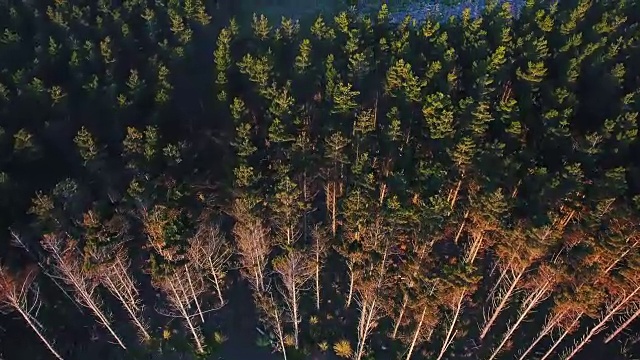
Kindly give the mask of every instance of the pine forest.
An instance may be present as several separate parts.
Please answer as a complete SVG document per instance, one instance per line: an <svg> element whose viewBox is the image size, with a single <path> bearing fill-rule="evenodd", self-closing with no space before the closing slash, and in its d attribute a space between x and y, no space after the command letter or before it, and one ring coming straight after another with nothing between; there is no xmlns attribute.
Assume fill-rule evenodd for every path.
<svg viewBox="0 0 640 360"><path fill-rule="evenodd" d="M386 4L369 14L346 11L304 22L255 14L245 22L223 15L216 0L0 0L0 359L206 359L245 360L348 359L614 360L640 358L640 144L638 137L640 102L640 2L632 0L527 0L519 6L503 1L487 1L479 13L466 9L456 16L392 22Z"/></svg>

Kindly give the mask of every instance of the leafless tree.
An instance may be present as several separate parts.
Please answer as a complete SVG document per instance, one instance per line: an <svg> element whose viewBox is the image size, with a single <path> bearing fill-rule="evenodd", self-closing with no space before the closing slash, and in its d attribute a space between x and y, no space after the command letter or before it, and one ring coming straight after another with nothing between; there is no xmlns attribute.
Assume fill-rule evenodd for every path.
<svg viewBox="0 0 640 360"><path fill-rule="evenodd" d="M468 293L468 289L464 288L458 288L445 296L451 300L445 301L445 303L453 309L453 315L447 332L442 346L437 359L438 360L442 359L447 350L452 343L455 336L457 332L455 329L457 324L457 320L461 312L464 300Z"/></svg>
<svg viewBox="0 0 640 360"><path fill-rule="evenodd" d="M223 236L220 232L218 226L210 224L206 222L202 222L199 227L197 232L191 241L188 256L190 262L196 264L207 272L213 284L221 306L225 303L222 292L222 290L231 255L231 250Z"/></svg>
<svg viewBox="0 0 640 360"><path fill-rule="evenodd" d="M202 321L203 317L203 312L199 306L199 297L206 289L203 281L193 281L199 279L190 279L191 275L188 266L178 266L172 270L170 274L154 279L154 286L160 290L165 296L168 303L166 307L157 311L163 315L171 317L181 318L191 333L197 349L198 353L204 353L204 347L203 338L199 327L196 321L198 316Z"/></svg>
<svg viewBox="0 0 640 360"><path fill-rule="evenodd" d="M312 244L311 253L313 257L313 261L315 284L315 290L316 310L320 310L321 294L320 278L321 272L328 248L328 236L318 224L311 231Z"/></svg>
<svg viewBox="0 0 640 360"><path fill-rule="evenodd" d="M410 360L418 344L428 341L437 323L437 310L434 303L426 296L414 302L413 307L416 309L412 309L415 325L410 333L409 342L409 347L406 354L405 360Z"/></svg>
<svg viewBox="0 0 640 360"><path fill-rule="evenodd" d="M292 250L282 257L274 260L274 270L279 276L283 287L277 286L284 300L290 320L293 324L294 328L294 344L296 349L298 348L299 330L299 326L301 319L299 311L300 303L300 294L305 284L313 275L314 268L311 260L298 250Z"/></svg>
<svg viewBox="0 0 640 360"><path fill-rule="evenodd" d="M235 236L237 251L239 255L242 275L247 279L256 293L265 293L267 289L266 269L271 248L270 242L268 238L268 230L260 220L250 215L248 211L237 206L234 212L237 221L234 227L233 232Z"/></svg>
<svg viewBox="0 0 640 360"><path fill-rule="evenodd" d="M78 303L90 309L100 324L105 327L123 349L127 348L113 328L110 319L110 315L102 309L102 300L96 290L99 283L96 274L86 271L83 267L83 265L76 241L69 239L62 235L58 234L46 234L41 241L43 248L49 253L54 270L51 275L67 284L72 290Z"/></svg>
<svg viewBox="0 0 640 360"><path fill-rule="evenodd" d="M0 312L7 313L13 311L17 312L45 345L55 358L62 360L62 356L54 349L53 344L49 342L43 333L43 326L38 322L37 317L38 310L40 306L39 295L39 291L33 283L36 274L35 269L31 269L27 268L23 273L13 275L5 267L0 267Z"/></svg>
<svg viewBox="0 0 640 360"><path fill-rule="evenodd" d="M376 282L372 281L373 282L366 282L359 285L357 290L358 294L356 300L359 312L359 318L357 330L358 332L358 343L354 359L359 360L364 356L367 342L372 332L376 327L379 320L382 314L381 303L377 296L379 296Z"/></svg>
<svg viewBox="0 0 640 360"><path fill-rule="evenodd" d="M554 274L552 270L546 267L539 268L538 276L535 276L529 284L529 290L520 307L518 317L514 323L509 326L507 332L502 336L502 340L494 350L488 360L493 360L499 353L518 327L537 305L543 300L550 296L554 284Z"/></svg>
<svg viewBox="0 0 640 360"><path fill-rule="evenodd" d="M273 331L283 356L284 360L287 359L285 343L284 320L284 312L278 305L272 294L261 294L259 295L254 295L256 299L256 303L260 311L262 319Z"/></svg>
<svg viewBox="0 0 640 360"><path fill-rule="evenodd" d="M148 325L144 319L143 312L144 307L140 298L137 285L130 271L131 267L129 258L124 249L117 249L112 259L105 262L99 267L98 277L101 283L108 289L111 294L119 300L129 315L133 323L137 328L140 336L143 340L147 341L151 339L148 328Z"/></svg>

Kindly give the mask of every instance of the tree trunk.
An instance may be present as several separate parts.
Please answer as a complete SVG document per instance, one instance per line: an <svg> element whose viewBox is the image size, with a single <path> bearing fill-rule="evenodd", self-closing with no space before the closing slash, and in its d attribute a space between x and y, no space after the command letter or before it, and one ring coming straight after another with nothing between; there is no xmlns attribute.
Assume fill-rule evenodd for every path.
<svg viewBox="0 0 640 360"><path fill-rule="evenodd" d="M553 318L546 322L542 329L536 338L528 348L520 355L519 360L523 360L527 359L527 356L544 337L547 336L562 319L566 311L564 312L553 317Z"/></svg>
<svg viewBox="0 0 640 360"><path fill-rule="evenodd" d="M353 291L354 285L354 275L352 270L350 270L350 281L348 295L346 304L346 308L348 308L349 307L352 300Z"/></svg>
<svg viewBox="0 0 640 360"><path fill-rule="evenodd" d="M480 341L485 337L495 321L504 308L507 304L515 289L520 279L525 271L524 267L516 276L512 281L510 286L507 291L503 296L499 304L495 309L492 316L489 320L485 325L480 335Z"/></svg>
<svg viewBox="0 0 640 360"><path fill-rule="evenodd" d="M360 360L364 354L365 345L371 331L373 327L372 324L374 315L376 311L375 306L376 302L376 298L375 296L367 308L367 302L363 300L361 315L361 319L359 326L358 345L357 352L355 356L355 360ZM363 323L362 320L366 318Z"/></svg>
<svg viewBox="0 0 640 360"><path fill-rule="evenodd" d="M320 308L320 268L318 259L317 258L315 269L315 276L316 304L316 309L319 310Z"/></svg>
<svg viewBox="0 0 640 360"><path fill-rule="evenodd" d="M502 348L510 338L523 320L525 319L528 314L543 298L547 292L547 289L550 283L551 282L547 281L538 289L530 294L525 301L524 304L526 304L525 309L521 313L519 317L515 323L510 327L500 343L493 352L489 359L489 360L493 360L498 354Z"/></svg>
<svg viewBox="0 0 640 360"><path fill-rule="evenodd" d="M469 264L473 264L478 253L480 248L481 248L483 239L483 233L482 231L477 235L473 235L473 241L469 250L469 252L465 260L465 263Z"/></svg>
<svg viewBox="0 0 640 360"><path fill-rule="evenodd" d="M138 318L139 315L136 310L134 310L130 303L131 299L125 299L125 295L121 294L118 290L116 285L108 276L104 278L107 283L107 286L115 296L121 303L140 332L143 336L145 340L149 340L151 337L148 332L145 326L141 322Z"/></svg>
<svg viewBox="0 0 640 360"><path fill-rule="evenodd" d="M27 323L45 345L52 354L59 360L63 360L64 359L60 356L49 342L39 330L37 326L33 322L31 316L27 313L19 306L15 306L16 309L21 315Z"/></svg>
<svg viewBox="0 0 640 360"><path fill-rule="evenodd" d="M454 239L454 243L458 244L457 243L463 231L469 212L469 210L467 210L464 217L459 229Z"/></svg>
<svg viewBox="0 0 640 360"><path fill-rule="evenodd" d="M604 329L605 323L613 316L640 290L640 286L637 286L634 291L621 300L609 311L605 315L598 324L591 329L579 342L574 345L572 351L562 360L569 360L579 352L590 340L593 336L597 334Z"/></svg>
<svg viewBox="0 0 640 360"><path fill-rule="evenodd" d="M461 308L462 304L466 291L463 291L458 301L451 324L440 352L436 360L441 360L451 343L452 338L455 334L453 331L455 327Z"/></svg>
<svg viewBox="0 0 640 360"><path fill-rule="evenodd" d="M454 192L453 192L450 204L451 209L453 209L458 198L459 191L461 187L462 183L462 179L461 178L458 182ZM464 173L463 176L464 178Z"/></svg>
<svg viewBox="0 0 640 360"><path fill-rule="evenodd" d="M622 331L627 327L639 316L640 316L640 306L638 306L638 308L633 315L632 315L621 325L610 335L606 338L604 342L607 343L609 342L614 338Z"/></svg>
<svg viewBox="0 0 640 360"><path fill-rule="evenodd" d="M197 297L194 290L193 285L190 274L190 272L186 264L184 265L191 293L191 295L198 311L199 317L200 317L202 322L204 323L205 322L203 314Z"/></svg>
<svg viewBox="0 0 640 360"><path fill-rule="evenodd" d="M415 345L419 336L427 309L427 306L425 306L421 315L420 321L419 322L414 333L413 339L407 354L406 360L410 360L415 347Z"/></svg>
<svg viewBox="0 0 640 360"><path fill-rule="evenodd" d="M576 317L569 327L566 328L558 339L553 343L551 347L543 356L540 360L544 360L551 355L555 353L554 352L557 347L561 342L568 334L571 329L579 320L582 314L581 314L577 316Z"/></svg>
<svg viewBox="0 0 640 360"><path fill-rule="evenodd" d="M298 307L298 298L296 285L294 280L292 283L293 288L291 296L292 298L292 314L294 326L294 341L295 349L298 349L299 328Z"/></svg>
<svg viewBox="0 0 640 360"><path fill-rule="evenodd" d="M187 312L182 301L179 301L180 297L174 286L173 281L170 281L171 287L178 304L180 312L185 320L191 332L199 353L204 353L204 349L197 332L191 320L191 316Z"/></svg>
<svg viewBox="0 0 640 360"><path fill-rule="evenodd" d="M216 289L217 294L220 301L221 305L224 304L224 301L221 290L221 286L217 275L217 271L214 270L214 267L212 262L210 258L208 260L210 265L211 273L214 278L214 285Z"/></svg>
<svg viewBox="0 0 640 360"><path fill-rule="evenodd" d="M394 339L396 338L398 330L404 314L406 306L408 302L408 297L405 293L403 297L404 298L400 313L395 323L393 332L391 338Z"/></svg>
<svg viewBox="0 0 640 360"><path fill-rule="evenodd" d="M287 360L286 350L284 342L284 335L282 326L278 312L277 308L274 307L274 314L276 322L277 329L276 330L278 333L278 337L281 348L283 355L284 360Z"/></svg>
<svg viewBox="0 0 640 360"><path fill-rule="evenodd" d="M607 273L612 270L615 265L620 261L632 250L633 250L638 243L639 242L636 242L633 244L617 258L605 269L605 273Z"/></svg>

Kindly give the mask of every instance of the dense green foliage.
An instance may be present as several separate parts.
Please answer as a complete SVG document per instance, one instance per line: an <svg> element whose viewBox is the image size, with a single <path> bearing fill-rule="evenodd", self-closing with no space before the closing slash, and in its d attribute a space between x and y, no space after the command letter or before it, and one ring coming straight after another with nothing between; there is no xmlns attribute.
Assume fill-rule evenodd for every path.
<svg viewBox="0 0 640 360"><path fill-rule="evenodd" d="M0 300L14 321L6 317L8 327L27 326L38 345L16 348L2 336L0 354L20 358L68 358L170 358L179 352L205 357L216 352L234 326L219 314L239 312L268 331L257 342L299 359L321 351L355 359L530 359L629 358L640 337L633 330L640 312L640 148L638 140L640 101L640 3L631 0L527 1L516 17L509 3L488 2L481 17L473 18L469 10L448 20L390 25L386 6L372 17L342 12L333 19L318 18L308 30L289 18L276 25L255 14L249 31L235 22L216 19L216 3L203 0L124 1L0 1L0 224ZM75 335L91 326L93 343L86 334Z"/></svg>

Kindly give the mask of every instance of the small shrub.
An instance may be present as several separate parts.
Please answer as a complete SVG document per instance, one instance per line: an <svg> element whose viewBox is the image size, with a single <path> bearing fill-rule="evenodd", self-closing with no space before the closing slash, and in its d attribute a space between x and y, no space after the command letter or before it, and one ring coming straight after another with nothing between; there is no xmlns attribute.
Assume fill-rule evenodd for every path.
<svg viewBox="0 0 640 360"><path fill-rule="evenodd" d="M327 342L325 341L323 341L319 343L319 347L322 352L324 352L328 350L329 346Z"/></svg>
<svg viewBox="0 0 640 360"><path fill-rule="evenodd" d="M353 352L350 342L348 340L342 339L334 344L333 349L337 356L345 358L349 358L352 356Z"/></svg>
<svg viewBox="0 0 640 360"><path fill-rule="evenodd" d="M290 334L286 334L283 340L284 344L287 346L293 346L295 345L295 341L294 337Z"/></svg>
<svg viewBox="0 0 640 360"><path fill-rule="evenodd" d="M218 331L215 331L213 335L213 339L215 343L220 344L224 343L228 338L222 332Z"/></svg>
<svg viewBox="0 0 640 360"><path fill-rule="evenodd" d="M318 324L319 321L317 316L311 316L309 321L311 325L315 325Z"/></svg>

